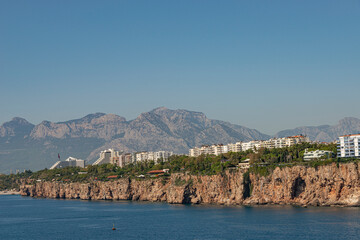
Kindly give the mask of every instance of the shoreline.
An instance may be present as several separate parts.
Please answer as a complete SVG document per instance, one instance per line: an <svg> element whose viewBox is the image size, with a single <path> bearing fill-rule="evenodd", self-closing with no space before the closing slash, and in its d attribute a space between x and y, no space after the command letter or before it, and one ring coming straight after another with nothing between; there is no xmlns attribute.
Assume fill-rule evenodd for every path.
<svg viewBox="0 0 360 240"><path fill-rule="evenodd" d="M4 191L0 191L0 195L21 195L20 192L21 191L7 190L2 190Z"/></svg>
<svg viewBox="0 0 360 240"><path fill-rule="evenodd" d="M156 204L156 203L160 204L179 205L186 206L209 207L228 207L233 208L242 207L246 208L259 207L257 208L265 207L263 208L270 207L276 207L281 208L285 207L302 208L306 209L307 208L354 208L359 209L360 205L340 205L336 204L330 205L304 205L293 203L255 203L235 204L213 203L172 203L165 201L138 200L124 199L85 199L77 198L47 197L43 197L27 196L19 194L11 194L14 195L20 195L23 197L28 197L34 199L38 199L61 200L81 201L94 202L122 202L120 201L126 202ZM9 194L3 194L6 195L11 195Z"/></svg>

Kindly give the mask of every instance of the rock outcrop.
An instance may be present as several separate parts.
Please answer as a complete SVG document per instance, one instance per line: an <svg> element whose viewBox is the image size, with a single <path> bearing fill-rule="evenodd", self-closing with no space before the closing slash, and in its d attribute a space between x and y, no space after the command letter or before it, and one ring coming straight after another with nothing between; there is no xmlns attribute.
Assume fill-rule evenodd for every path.
<svg viewBox="0 0 360 240"><path fill-rule="evenodd" d="M219 175L207 176L195 176L181 173L173 174L167 179L158 178L150 179L120 179L115 181L82 183L38 182L33 185L22 185L21 194L25 196L53 198L59 198L105 200L120 200L161 201L171 203L215 204L236 205L275 204L285 204L323 206L360 206L360 180L359 163L348 163L339 165L333 164L316 168L300 166L277 168L267 176L262 176L255 174L247 174L242 170L231 170Z"/></svg>

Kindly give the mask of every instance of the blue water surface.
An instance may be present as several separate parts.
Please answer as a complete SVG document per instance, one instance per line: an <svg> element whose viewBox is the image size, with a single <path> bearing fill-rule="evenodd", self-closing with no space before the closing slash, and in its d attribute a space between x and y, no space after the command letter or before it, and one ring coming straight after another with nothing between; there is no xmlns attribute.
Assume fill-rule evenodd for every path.
<svg viewBox="0 0 360 240"><path fill-rule="evenodd" d="M293 239L360 239L360 208L304 208L285 206L237 207L228 207L212 205L172 205L164 203L157 203L122 201L94 201L51 199L39 199L17 196L0 196L0 239L122 239ZM116 231L110 230L115 223Z"/></svg>

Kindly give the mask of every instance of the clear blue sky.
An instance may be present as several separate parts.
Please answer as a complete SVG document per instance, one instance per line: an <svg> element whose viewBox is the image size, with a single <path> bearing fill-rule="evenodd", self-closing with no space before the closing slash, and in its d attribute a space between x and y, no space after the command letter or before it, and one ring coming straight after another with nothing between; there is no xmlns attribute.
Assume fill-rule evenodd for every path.
<svg viewBox="0 0 360 240"><path fill-rule="evenodd" d="M333 124L345 116L360 117L359 105L360 101L360 1L314 1L266 1L193 1L88 1L27 1L1 0L0 8L0 124L19 115L36 124L43 120L62 121L81 117L89 113L97 112L114 113L132 120L139 114L160 106L176 109L180 108L203 112L210 118L223 120L253 128L271 134L283 129L306 125Z"/></svg>

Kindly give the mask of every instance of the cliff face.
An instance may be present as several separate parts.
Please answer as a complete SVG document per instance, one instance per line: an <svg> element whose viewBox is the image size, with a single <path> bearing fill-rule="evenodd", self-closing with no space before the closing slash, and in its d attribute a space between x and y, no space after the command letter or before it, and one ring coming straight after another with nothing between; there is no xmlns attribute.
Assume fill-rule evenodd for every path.
<svg viewBox="0 0 360 240"><path fill-rule="evenodd" d="M166 180L158 178L145 180L139 179L121 179L113 181L102 182L96 181L89 183L69 183L47 182L38 182L34 185L21 185L21 194L25 196L55 198L62 198L91 200L130 200L153 201L166 201L170 203L204 203L227 204L241 204L243 200L242 194L243 192L243 171L237 171L232 173L228 172L222 175L206 176L194 176L182 174L172 174L170 178Z"/></svg>
<svg viewBox="0 0 360 240"><path fill-rule="evenodd" d="M25 196L55 198L88 199L103 200L107 199L118 200L164 201L170 203L190 203L197 204L202 203L236 205L269 204L285 204L327 206L333 205L346 206L360 206L360 189L359 166L357 162L347 164L340 164L338 168L336 164L314 168L299 166L283 168L276 168L273 173L265 177L253 174L244 179L244 170L229 171L221 175L207 176L193 176L182 174L172 174L168 180L158 179L140 180L120 179L115 181L83 183L70 183L40 182L33 185L22 185L21 194Z"/></svg>
<svg viewBox="0 0 360 240"><path fill-rule="evenodd" d="M253 187L251 197L245 200L245 204L265 204L269 203L278 204L291 204L304 205L327 206L335 205L356 206L360 206L360 188L359 163L349 163L347 164L340 164L339 167L335 164L313 168L300 166L296 166L291 168L276 168L272 174L266 177L255 176L251 175L251 180Z"/></svg>

